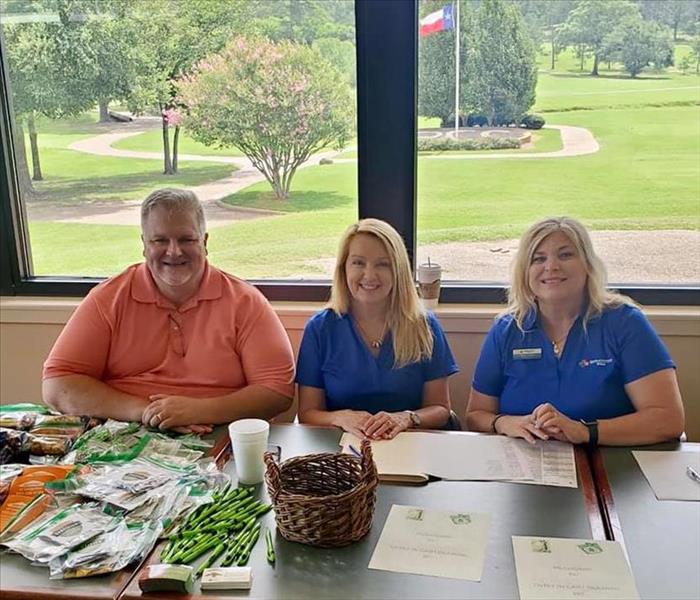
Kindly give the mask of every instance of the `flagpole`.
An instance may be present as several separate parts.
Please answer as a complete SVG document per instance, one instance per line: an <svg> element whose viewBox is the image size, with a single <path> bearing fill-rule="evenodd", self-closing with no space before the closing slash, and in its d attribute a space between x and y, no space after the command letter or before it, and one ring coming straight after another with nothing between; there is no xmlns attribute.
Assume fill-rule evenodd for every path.
<svg viewBox="0 0 700 600"><path fill-rule="evenodd" d="M455 0L454 7L455 5L455 85L455 140L458 141L459 127L459 82L460 60L460 49L459 4L460 4L459 0Z"/></svg>

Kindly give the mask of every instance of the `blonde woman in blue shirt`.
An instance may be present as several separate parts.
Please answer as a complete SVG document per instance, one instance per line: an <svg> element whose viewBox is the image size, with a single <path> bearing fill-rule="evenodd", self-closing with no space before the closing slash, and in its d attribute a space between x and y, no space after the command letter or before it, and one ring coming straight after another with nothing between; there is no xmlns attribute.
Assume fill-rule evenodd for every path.
<svg viewBox="0 0 700 600"><path fill-rule="evenodd" d="M334 274L331 299L327 308L311 318L305 329L297 364L297 381L299 385L299 419L301 423L335 426L361 437L390 438L411 427L441 428L448 422L450 411L448 377L459 370L437 318L423 309L414 284L409 260L402 238L388 223L375 219L364 219L353 225L346 231L341 241Z"/></svg>
<svg viewBox="0 0 700 600"><path fill-rule="evenodd" d="M579 221L566 217L548 219L535 223L522 237L513 267L508 309L495 323L486 338L475 371L467 413L469 429L525 438L529 441L552 438L573 443L625 445L654 443L678 437L684 429L684 413L673 361L666 348L641 310L628 298L606 289L606 268L594 251L588 232Z"/></svg>

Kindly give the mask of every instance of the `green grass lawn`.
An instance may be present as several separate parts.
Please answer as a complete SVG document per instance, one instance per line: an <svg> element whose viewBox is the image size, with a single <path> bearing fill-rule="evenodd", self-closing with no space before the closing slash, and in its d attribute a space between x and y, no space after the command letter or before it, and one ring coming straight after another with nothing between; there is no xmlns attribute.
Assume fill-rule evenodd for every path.
<svg viewBox="0 0 700 600"><path fill-rule="evenodd" d="M208 156L243 156L243 154L238 148L219 148L207 146L193 139L183 130L180 135L178 146L180 154L190 154ZM162 130L160 128L121 140L112 146L118 149L150 152L159 151L162 146Z"/></svg>
<svg viewBox="0 0 700 600"><path fill-rule="evenodd" d="M694 73L684 75L672 69L657 72L645 69L637 78L633 79L618 66L608 71L606 63L599 66L600 77L593 77L588 74L592 67L592 59L587 60L583 71L579 71L579 63L571 49L559 55L555 72L550 70L548 55L538 54L540 70L538 74L537 95L533 112L555 112L571 110L589 110L607 108L618 108L648 106L681 105L700 105L700 77ZM689 51L689 46L679 44L676 48L676 62ZM551 115L544 115L548 122L552 122Z"/></svg>
<svg viewBox="0 0 700 600"><path fill-rule="evenodd" d="M180 154L190 154L206 156L245 156L239 149L234 147L226 148L219 148L207 146L191 138L187 133L184 127L179 142L179 150ZM116 142L113 147L118 149L150 152L159 151L162 145L162 133L160 129L149 131ZM355 137L347 143L347 146L355 146L357 142Z"/></svg>
<svg viewBox="0 0 700 600"><path fill-rule="evenodd" d="M162 162L156 161L91 155L66 149L47 149L42 149L43 173L44 181L34 183L34 187L45 195L44 199L64 203L74 203L98 201L120 201L142 199L155 189L162 187L184 187L195 186L227 177L236 169L234 165L193 161L180 163L178 173L174 175L163 175ZM85 177L85 173L90 173L89 179Z"/></svg>
<svg viewBox="0 0 700 600"><path fill-rule="evenodd" d="M97 113L89 112L77 117L54 120L43 118L37 120L37 130L43 181L34 182L35 189L41 193L40 201L54 201L62 203L74 203L100 201L117 201L142 199L155 188L169 186L195 186L227 177L237 168L232 165L194 161L179 162L179 172L174 175L163 175L163 160L139 159L93 155L69 149L72 143L104 133L107 129L105 125L96 123ZM29 153L29 138L25 135L25 145Z"/></svg>

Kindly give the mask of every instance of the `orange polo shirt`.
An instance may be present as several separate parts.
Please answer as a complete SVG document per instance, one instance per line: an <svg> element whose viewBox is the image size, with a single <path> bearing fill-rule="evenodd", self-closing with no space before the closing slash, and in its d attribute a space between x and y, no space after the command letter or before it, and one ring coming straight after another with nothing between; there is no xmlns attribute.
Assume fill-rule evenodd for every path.
<svg viewBox="0 0 700 600"><path fill-rule="evenodd" d="M44 364L43 379L76 374L88 375L126 393L144 398L154 394L173 394L197 397L210 397L232 393L252 384L259 384L290 397L294 394L294 356L288 337L279 319L264 296L251 285L212 266L207 263L198 294L177 308L159 292L146 265L142 263L128 267L124 272L103 282L91 290L67 323Z"/></svg>

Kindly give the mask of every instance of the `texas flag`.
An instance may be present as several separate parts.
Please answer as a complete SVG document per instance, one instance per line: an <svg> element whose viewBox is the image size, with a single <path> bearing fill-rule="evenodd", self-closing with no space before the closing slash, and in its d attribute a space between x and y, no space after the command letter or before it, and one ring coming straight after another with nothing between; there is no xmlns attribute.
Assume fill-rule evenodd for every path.
<svg viewBox="0 0 700 600"><path fill-rule="evenodd" d="M441 9L429 14L420 20L420 36L424 37L437 32L454 29L454 4L449 4Z"/></svg>

